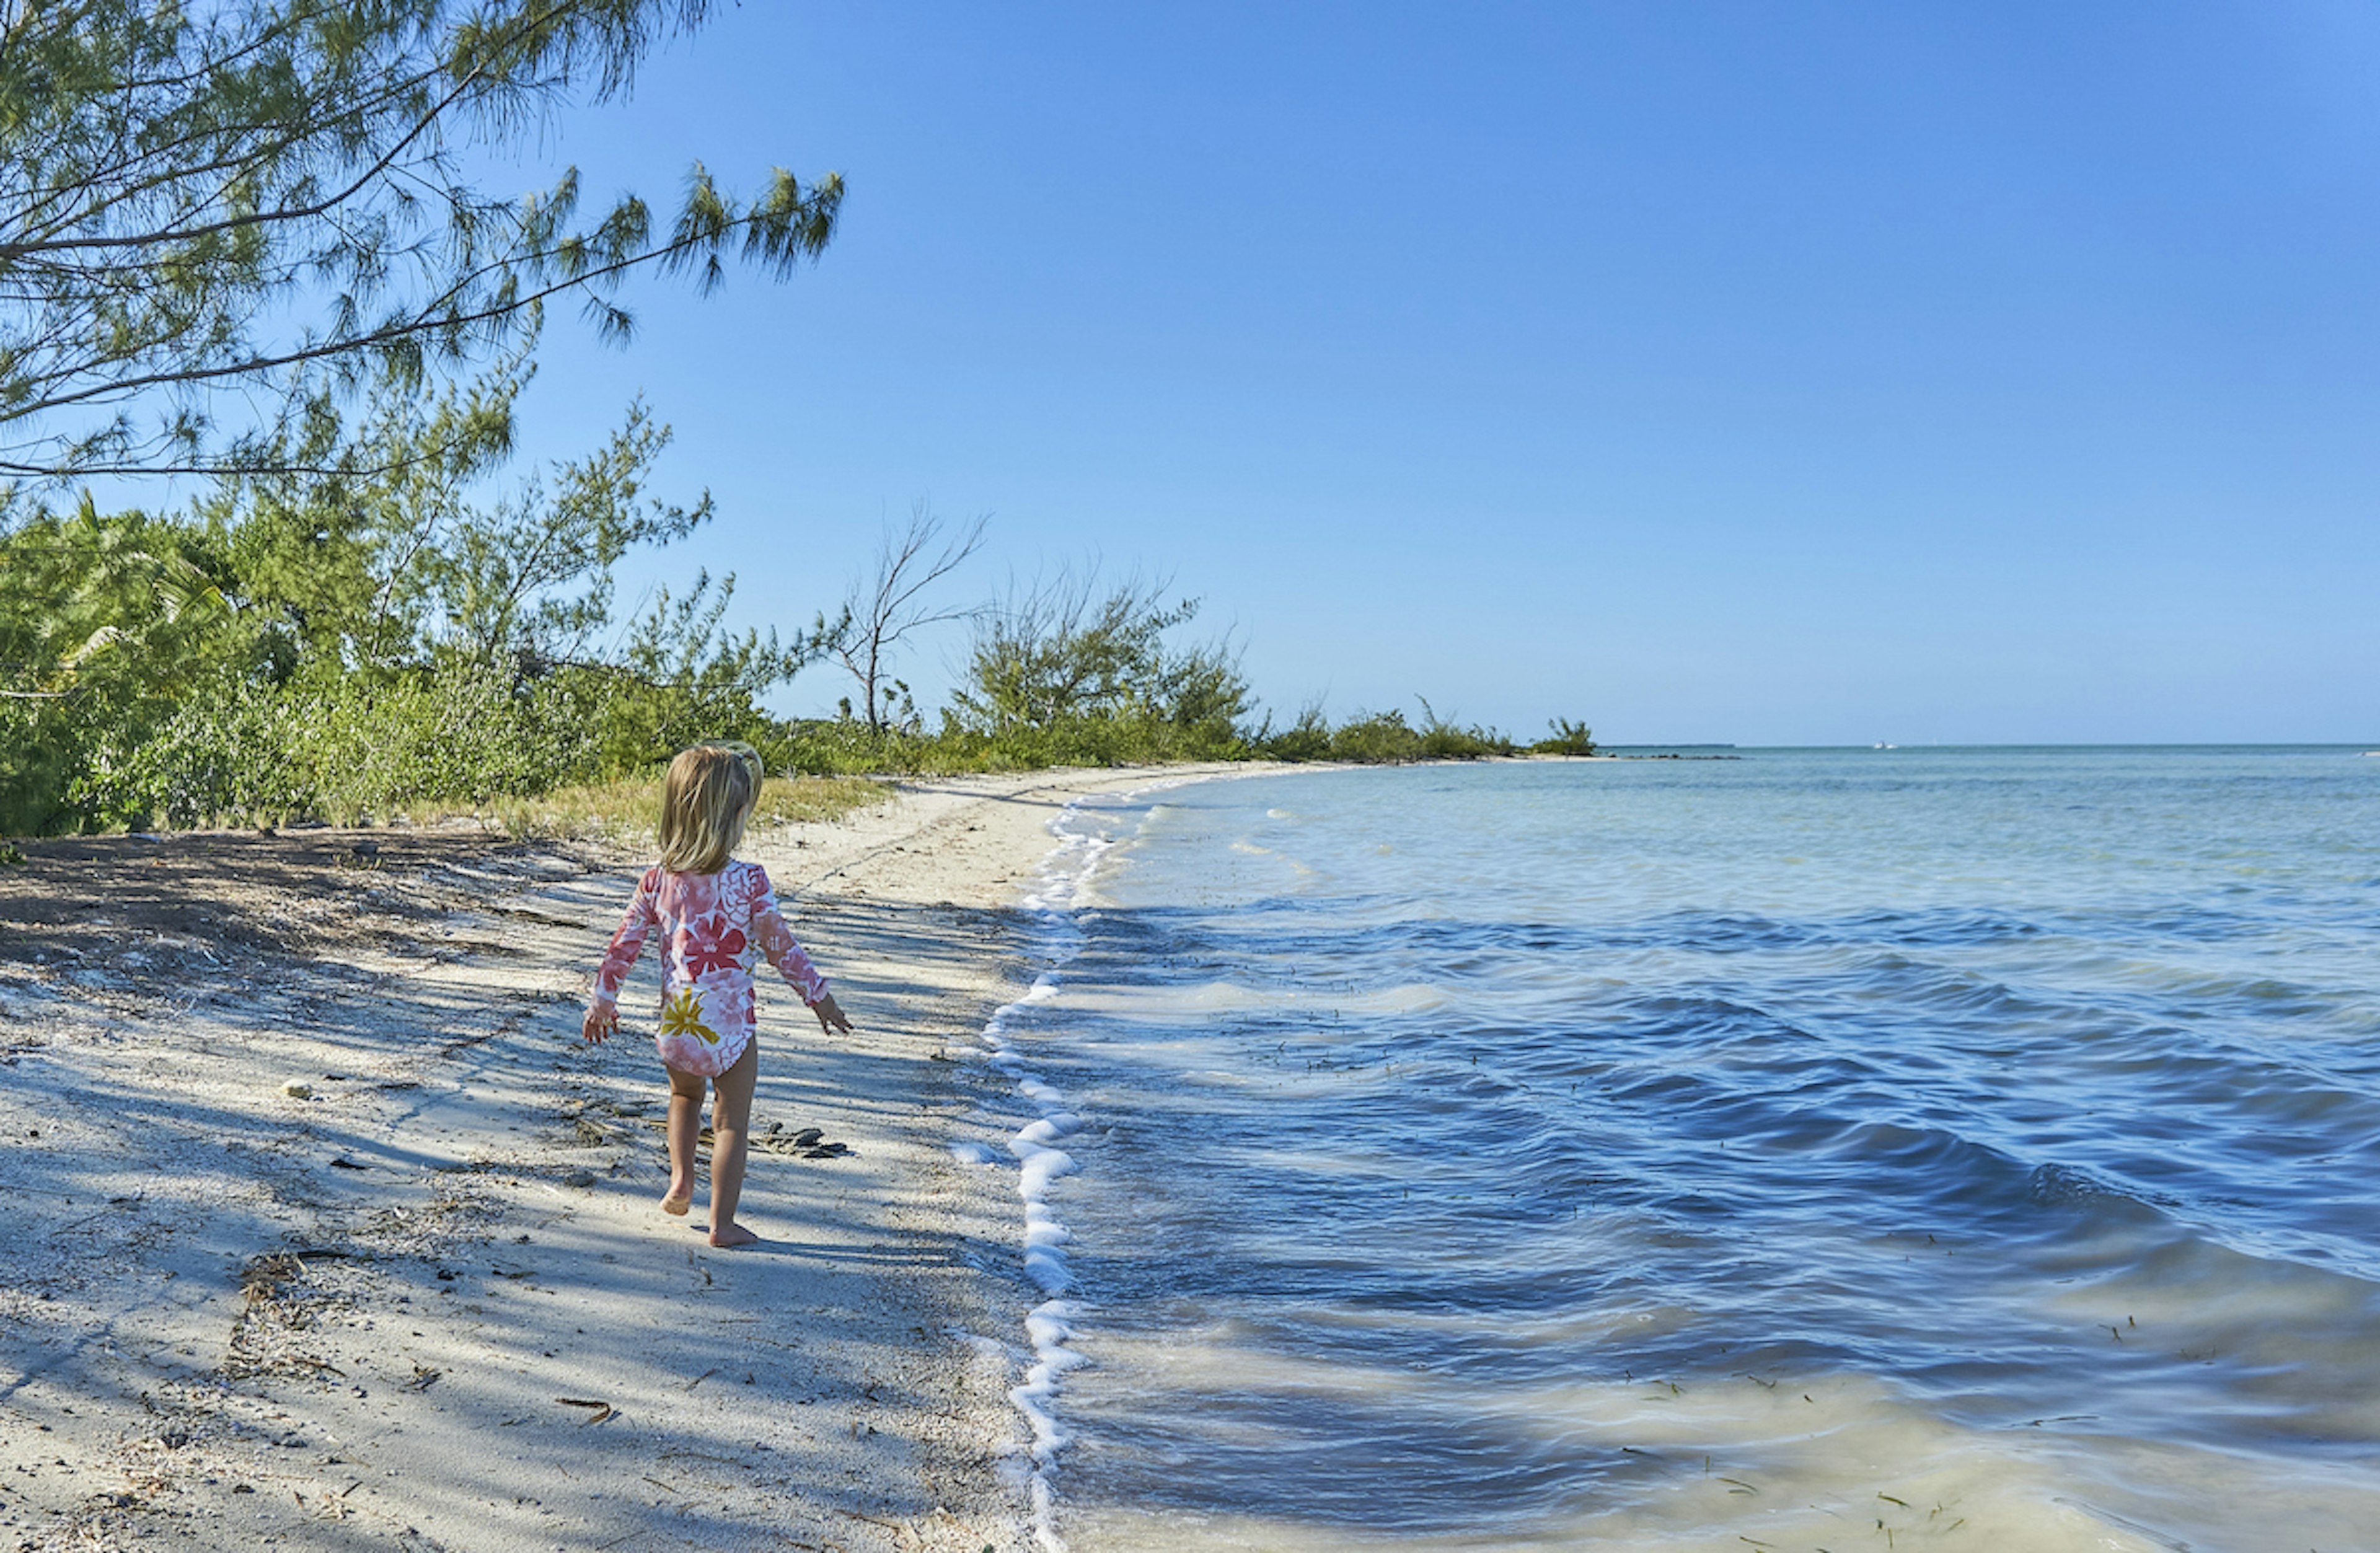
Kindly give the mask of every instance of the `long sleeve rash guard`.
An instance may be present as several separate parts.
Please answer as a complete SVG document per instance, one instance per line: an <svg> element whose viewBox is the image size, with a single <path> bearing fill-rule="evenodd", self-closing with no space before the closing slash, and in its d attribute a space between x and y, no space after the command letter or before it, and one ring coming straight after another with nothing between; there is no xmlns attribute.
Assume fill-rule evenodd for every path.
<svg viewBox="0 0 2380 1553"><path fill-rule="evenodd" d="M648 869L601 965L594 1001L597 1007L615 1006L619 989L654 929L662 934L663 995L656 1040L662 1061L674 1069L710 1076L723 1072L740 1058L754 1034L753 960L757 950L810 1005L826 996L827 983L792 936L764 870L756 864L731 861L721 872L708 876Z"/></svg>

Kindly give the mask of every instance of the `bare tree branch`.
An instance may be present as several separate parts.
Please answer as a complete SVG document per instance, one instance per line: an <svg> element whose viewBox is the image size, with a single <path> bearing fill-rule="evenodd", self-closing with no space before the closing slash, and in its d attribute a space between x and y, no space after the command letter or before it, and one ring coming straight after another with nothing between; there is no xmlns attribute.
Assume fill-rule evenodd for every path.
<svg viewBox="0 0 2380 1553"><path fill-rule="evenodd" d="M922 499L914 504L905 527L896 532L888 524L880 537L872 576L855 579L844 608L851 625L832 651L859 685L864 719L872 731L881 733L886 725L885 685L892 650L906 634L931 624L974 616L975 607L928 608L922 598L928 588L960 566L981 547L990 519L984 515L949 533Z"/></svg>

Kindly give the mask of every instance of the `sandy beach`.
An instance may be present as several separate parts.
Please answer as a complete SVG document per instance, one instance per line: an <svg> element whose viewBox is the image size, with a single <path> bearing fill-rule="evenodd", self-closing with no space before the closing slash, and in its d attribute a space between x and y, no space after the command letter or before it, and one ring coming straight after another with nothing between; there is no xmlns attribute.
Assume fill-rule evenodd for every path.
<svg viewBox="0 0 2380 1553"><path fill-rule="evenodd" d="M764 991L755 1148L741 1218L766 1244L715 1252L690 1220L662 1216L663 1083L645 1024L650 958L633 981L625 1038L589 1049L577 1033L589 974L645 859L615 847L511 844L472 832L319 831L40 843L0 878L0 1544L16 1547L529 1549L1021 1549L1031 1546L1013 1386L1025 1358L1019 1216L1008 1175L958 1165L946 1143L951 1118L1009 1103L943 1048L970 1038L1030 975L1014 900L1050 844L1045 824L1073 796L1149 782L1149 772L1097 771L906 783L872 809L755 837L743 853L766 865L859 1030L829 1041L781 984Z"/></svg>

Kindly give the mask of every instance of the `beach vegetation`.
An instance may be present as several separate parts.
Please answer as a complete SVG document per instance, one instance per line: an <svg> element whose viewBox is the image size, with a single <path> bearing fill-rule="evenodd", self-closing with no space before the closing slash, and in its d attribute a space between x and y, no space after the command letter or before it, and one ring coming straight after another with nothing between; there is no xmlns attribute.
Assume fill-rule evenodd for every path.
<svg viewBox="0 0 2380 1553"><path fill-rule="evenodd" d="M1401 710L1391 710L1385 712L1357 714L1330 734L1329 756L1334 760L1378 764L1409 762L1422 758L1422 742L1419 733L1409 725Z"/></svg>
<svg viewBox="0 0 2380 1553"><path fill-rule="evenodd" d="M1071 567L1018 587L979 615L962 683L946 717L952 733L993 740L1022 734L1041 734L1066 745L1107 725L1148 730L1162 725L1177 730L1176 742L1225 749L1240 743L1238 725L1253 709L1253 697L1240 666L1240 649L1226 637L1184 643L1178 635L1201 611L1196 598L1167 601L1168 581L1134 576L1105 582L1096 563L1079 571Z"/></svg>
<svg viewBox="0 0 2380 1553"><path fill-rule="evenodd" d="M414 409L382 410L355 440L384 452L340 479L275 474L226 477L180 516L100 512L87 500L69 517L40 515L0 540L0 831L15 834L164 826L378 821L472 813L525 834L618 827L627 794L686 745L723 735L751 742L773 770L819 779L1247 759L1389 763L1513 755L1509 736L1417 707L1330 720L1318 701L1280 727L1257 704L1232 637L1195 637L1199 604L1143 578L1062 573L976 610L965 680L930 726L880 651L873 718L782 719L764 709L773 691L848 643L849 620L820 613L793 636L728 625L733 576L657 590L626 619L615 606L617 564L682 540L710 519L708 499L674 506L645 494L650 469L669 434L637 406L594 453L506 485L500 478L509 408L527 374L514 362ZM904 551L929 570L973 549L980 528L944 537L919 525L889 538L887 572L899 581ZM1536 748L1592 749L1585 725L1559 720Z"/></svg>
<svg viewBox="0 0 2380 1553"><path fill-rule="evenodd" d="M1580 757L1592 757L1597 752L1590 729L1583 722L1557 717L1548 722L1549 736L1533 743L1529 747L1530 753Z"/></svg>
<svg viewBox="0 0 2380 1553"><path fill-rule="evenodd" d="M631 620L615 621L614 567L630 552L674 543L710 518L708 498L681 508L646 495L647 473L669 437L638 406L595 453L505 486L494 479L507 453L510 403L528 375L514 361L431 401L381 409L350 439L327 417L319 434L362 454L342 477L247 473L222 479L182 517L99 514L88 499L68 520L42 515L0 537L0 825L10 831L382 817L416 804L470 806L644 771L662 755L707 736L751 736L775 729L759 700L821 653L828 623L792 635L726 625L733 576L658 592Z"/></svg>
<svg viewBox="0 0 2380 1553"><path fill-rule="evenodd" d="M1423 759L1473 759L1495 757L1511 757L1519 751L1512 739L1495 729L1481 725L1463 725L1438 714L1426 698L1415 697L1425 717L1419 731Z"/></svg>
<svg viewBox="0 0 2380 1553"><path fill-rule="evenodd" d="M1397 764L1422 760L1471 759L1515 754L1517 748L1510 738L1488 727L1467 727L1440 717L1426 699L1417 698L1424 717L1418 725L1409 722L1401 710L1358 714L1324 735L1326 726L1318 710L1309 710L1297 725L1263 750L1270 758L1286 759L1320 758L1359 764ZM1305 753L1323 742L1324 753L1318 756Z"/></svg>
<svg viewBox="0 0 2380 1553"><path fill-rule="evenodd" d="M312 816L346 823L394 817L409 806L430 803L466 806L550 782L552 772L574 768L583 734L570 722L567 707L551 694L521 693L504 678L458 666L422 675L374 681L354 676L281 686L234 673L200 686L164 717L148 725L122 722L97 745L63 796L70 809L92 824L180 827L229 823L275 825Z"/></svg>
<svg viewBox="0 0 2380 1553"><path fill-rule="evenodd" d="M77 817L66 793L126 732L166 714L196 689L232 625L233 608L216 584L204 541L187 528L137 511L103 516L87 500L69 516L41 515L0 538L0 827L19 834L69 827Z"/></svg>
<svg viewBox="0 0 2380 1553"><path fill-rule="evenodd" d="M1267 758L1296 762L1331 759L1334 733L1324 712L1323 705L1319 699L1305 703L1293 722L1283 729L1274 730L1269 718L1248 736L1251 746Z"/></svg>
<svg viewBox="0 0 2380 1553"><path fill-rule="evenodd" d="M934 733L900 725L874 732L856 719L793 720L754 741L772 768L816 774L937 775L1250 758L1257 749L1235 732L1222 734L1147 715L1084 715L996 730L970 728L946 713Z"/></svg>
<svg viewBox="0 0 2380 1553"><path fill-rule="evenodd" d="M136 512L39 517L0 539L0 831L18 834L163 826L388 821L466 812L527 835L634 830L643 790L674 751L708 737L739 737L758 746L771 770L815 780L1242 759L1390 763L1515 754L1509 736L1439 715L1429 702L1332 722L1312 702L1282 728L1259 712L1231 639L1188 637L1198 606L1146 581L1066 578L1013 592L977 615L967 678L929 730L900 681L881 676L875 718L780 719L764 710L765 697L832 650L844 624L820 614L791 638L726 625L733 577L657 591L633 618L616 620L613 565L635 550L667 545L707 520L710 505L655 505L639 494L667 432L635 412L597 454L492 494L492 446L473 447L471 427L502 425L488 405L518 385L504 382L458 393L370 435L433 440L443 451L332 489L272 476L226 481L179 519ZM1560 721L1537 748L1592 749L1585 725Z"/></svg>

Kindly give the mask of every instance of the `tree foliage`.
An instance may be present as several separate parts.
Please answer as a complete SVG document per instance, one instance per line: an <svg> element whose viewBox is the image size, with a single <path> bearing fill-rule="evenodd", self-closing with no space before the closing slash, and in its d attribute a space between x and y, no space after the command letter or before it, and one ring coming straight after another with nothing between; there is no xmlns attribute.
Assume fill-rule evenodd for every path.
<svg viewBox="0 0 2380 1553"><path fill-rule="evenodd" d="M112 690L136 682L170 695L202 656L201 643L229 614L229 604L210 573L203 545L183 528L137 512L103 517L87 499L72 517L43 516L8 539L0 573L0 696L25 701L70 698L78 693Z"/></svg>
<svg viewBox="0 0 2380 1553"><path fill-rule="evenodd" d="M685 508L649 497L650 467L669 438L639 405L597 452L508 484L496 478L523 370L517 360L427 403L388 397L355 440L378 453L349 476L272 471L225 479L189 518L36 516L0 542L0 830L35 830L153 819L380 813L401 802L466 802L650 767L694 739L765 726L757 699L819 656L820 634L727 627L733 576L658 596L628 621L614 618L614 566L632 548L668 545L709 518L708 496Z"/></svg>
<svg viewBox="0 0 2380 1553"><path fill-rule="evenodd" d="M1548 721L1549 736L1530 746L1531 752L1578 757L1593 757L1598 750L1590 729L1584 722L1557 717Z"/></svg>
<svg viewBox="0 0 2380 1553"><path fill-rule="evenodd" d="M124 726L152 722L200 686L233 616L200 540L185 528L138 512L103 516L88 501L71 517L42 516L0 540L0 827L23 831L54 828L70 817L69 789L89 770L94 751Z"/></svg>
<svg viewBox="0 0 2380 1553"><path fill-rule="evenodd" d="M966 683L953 697L953 719L963 728L993 734L1021 727L1043 730L1080 721L1150 719L1230 739L1251 706L1250 692L1229 638L1179 647L1171 634L1196 618L1198 600L1165 602L1166 584L1135 577L1103 585L1093 567L1079 574L1067 569L1011 593L981 615L967 665Z"/></svg>
<svg viewBox="0 0 2380 1553"><path fill-rule="evenodd" d="M0 475L37 487L92 474L303 467L304 422L342 394L374 381L411 387L437 370L481 359L516 340L549 298L577 298L601 334L625 338L634 324L618 294L629 272L655 266L716 287L731 257L782 276L832 236L843 184L832 173L807 186L779 167L749 199L725 192L698 162L675 213L664 222L633 194L601 211L582 211L577 170L528 199L495 198L472 182L470 164L520 144L564 99L601 100L626 91L650 47L704 21L710 0L19 0L0 8Z"/></svg>
<svg viewBox="0 0 2380 1553"><path fill-rule="evenodd" d="M614 567L629 551L681 540L713 515L709 494L684 507L648 495L650 469L671 438L639 401L599 450L505 487L492 483L509 454L514 403L531 375L518 355L480 377L425 401L388 393L341 455L347 467L329 473L282 469L224 479L200 508L237 580L240 604L258 610L302 657L366 672L446 657L526 667L589 657L612 617ZM322 440L342 442L334 419Z"/></svg>

